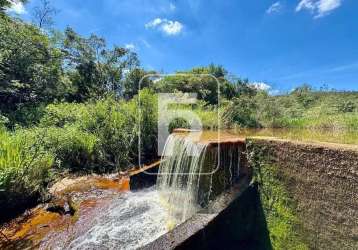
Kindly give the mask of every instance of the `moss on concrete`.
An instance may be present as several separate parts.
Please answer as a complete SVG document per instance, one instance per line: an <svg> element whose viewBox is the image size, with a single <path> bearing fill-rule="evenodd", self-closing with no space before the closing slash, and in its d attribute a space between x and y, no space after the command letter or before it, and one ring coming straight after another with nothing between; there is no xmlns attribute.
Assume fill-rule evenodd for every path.
<svg viewBox="0 0 358 250"><path fill-rule="evenodd" d="M308 245L305 241L304 233L299 218L297 214L295 201L291 198L285 184L286 178L283 177L278 167L274 162L272 158L272 154L269 147L260 147L248 141L248 159L253 170L253 182L256 182L259 188L260 199L266 221L271 243L273 249L295 249L299 250L304 249L309 249Z"/></svg>

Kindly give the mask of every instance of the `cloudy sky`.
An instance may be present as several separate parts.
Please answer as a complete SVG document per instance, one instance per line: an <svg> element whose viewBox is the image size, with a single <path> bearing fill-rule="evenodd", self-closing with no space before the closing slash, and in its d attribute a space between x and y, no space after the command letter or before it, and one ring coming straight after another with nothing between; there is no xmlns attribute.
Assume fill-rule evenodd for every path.
<svg viewBox="0 0 358 250"><path fill-rule="evenodd" d="M110 44L118 44L138 52L144 68L161 70L168 74L179 69L188 69L194 66L206 65L212 62L223 65L230 73L258 82L265 82L272 85L274 89L289 90L302 83L309 83L317 87L325 84L332 88L358 90L358 0L283 0L279 1L263 0L115 0L53 0L53 4L60 11L56 17L56 28L64 29L68 24L84 36L94 33L104 36ZM26 7L19 4L14 5L11 11L29 21L31 10L39 0L30 0Z"/></svg>

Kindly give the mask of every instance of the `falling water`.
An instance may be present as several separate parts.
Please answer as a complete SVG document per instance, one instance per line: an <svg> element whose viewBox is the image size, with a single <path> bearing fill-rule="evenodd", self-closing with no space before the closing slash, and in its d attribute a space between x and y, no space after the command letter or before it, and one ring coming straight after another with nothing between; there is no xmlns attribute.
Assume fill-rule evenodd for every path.
<svg viewBox="0 0 358 250"><path fill-rule="evenodd" d="M206 145L193 142L187 138L173 134L169 136L164 150L162 162L160 166L157 182L157 188L161 194L171 214L173 219L177 222L181 222L188 218L198 210L197 199L200 178L199 174L201 173L205 159Z"/></svg>
<svg viewBox="0 0 358 250"><path fill-rule="evenodd" d="M240 151L238 147L232 144L221 147L213 146L207 143L196 142L187 137L177 134L173 134L169 136L165 146L157 180L157 188L160 193L163 200L168 209L172 220L177 224L182 222L194 215L198 210L204 208L210 201L214 197L228 187L232 185L233 180L238 176L239 170L239 165Z"/></svg>
<svg viewBox="0 0 358 250"><path fill-rule="evenodd" d="M53 244L44 244L39 248L46 249L50 248L59 249L96 249L100 248L133 249L143 246L154 240L189 218L201 209L205 209L209 203L231 185L239 175L240 147L234 143L213 144L194 141L190 138L175 134L168 136L159 171L156 188L145 189L137 192L126 192L114 197L109 206L100 210L93 218L89 218L90 223L79 220L76 224L80 230L78 232L74 231L71 236L59 234ZM68 239L63 241L64 237Z"/></svg>

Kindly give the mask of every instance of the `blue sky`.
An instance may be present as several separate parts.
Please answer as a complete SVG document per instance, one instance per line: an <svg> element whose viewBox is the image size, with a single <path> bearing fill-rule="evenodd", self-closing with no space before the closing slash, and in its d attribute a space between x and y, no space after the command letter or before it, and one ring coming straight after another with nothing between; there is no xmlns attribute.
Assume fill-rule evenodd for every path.
<svg viewBox="0 0 358 250"><path fill-rule="evenodd" d="M60 10L55 19L55 27L62 30L68 25L84 36L95 33L105 37L108 43L122 45L135 50L139 54L143 68L161 70L166 73L214 63L223 65L231 74L249 79L254 82L266 82L275 90L287 91L305 82L317 87L327 84L330 88L358 90L358 0L352 0L245 0L97 0L53 0L53 5ZM39 0L30 0L26 7L16 6L15 10L25 19L29 20L31 10Z"/></svg>

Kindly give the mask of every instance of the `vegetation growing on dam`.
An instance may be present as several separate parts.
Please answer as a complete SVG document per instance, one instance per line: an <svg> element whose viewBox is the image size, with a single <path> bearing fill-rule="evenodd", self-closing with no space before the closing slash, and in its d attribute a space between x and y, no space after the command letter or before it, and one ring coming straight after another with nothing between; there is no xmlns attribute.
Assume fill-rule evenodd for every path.
<svg viewBox="0 0 358 250"><path fill-rule="evenodd" d="M258 146L249 141L247 145L249 156L250 166L253 168L254 176L252 181L258 184L260 199L264 214L271 244L273 249L298 249L296 250L310 249L304 239L306 239L305 234L302 228L300 219L297 214L297 208L295 202L290 195L285 184L286 180L275 164L272 159L273 155L269 148Z"/></svg>
<svg viewBox="0 0 358 250"><path fill-rule="evenodd" d="M7 210L11 207L24 204L29 200L46 197L46 189L57 176L69 172L108 172L116 170L125 170L129 167L136 165L138 157L138 142L139 130L143 136L141 158L148 162L154 158L157 141L157 92L198 92L199 103L191 106L202 120L204 128L211 129L241 127L319 128L340 129L358 129L358 93L340 92L329 90L314 90L308 85L304 85L291 92L277 96L252 84L249 80L233 77L221 66L211 64L205 67L198 67L184 71L178 71L175 76L142 78L148 74L157 74L141 67L137 54L121 46L107 46L105 39L94 34L84 38L69 27L62 31L42 28L5 14L4 7L9 1L0 1L0 201L1 211ZM177 119L170 127L185 127L187 122ZM215 77L218 81L208 76L193 76L193 74L209 74ZM141 127L138 126L138 117L141 117ZM218 111L220 115L218 124L217 115ZM140 106L142 115L138 116ZM219 82L220 96L217 88Z"/></svg>

